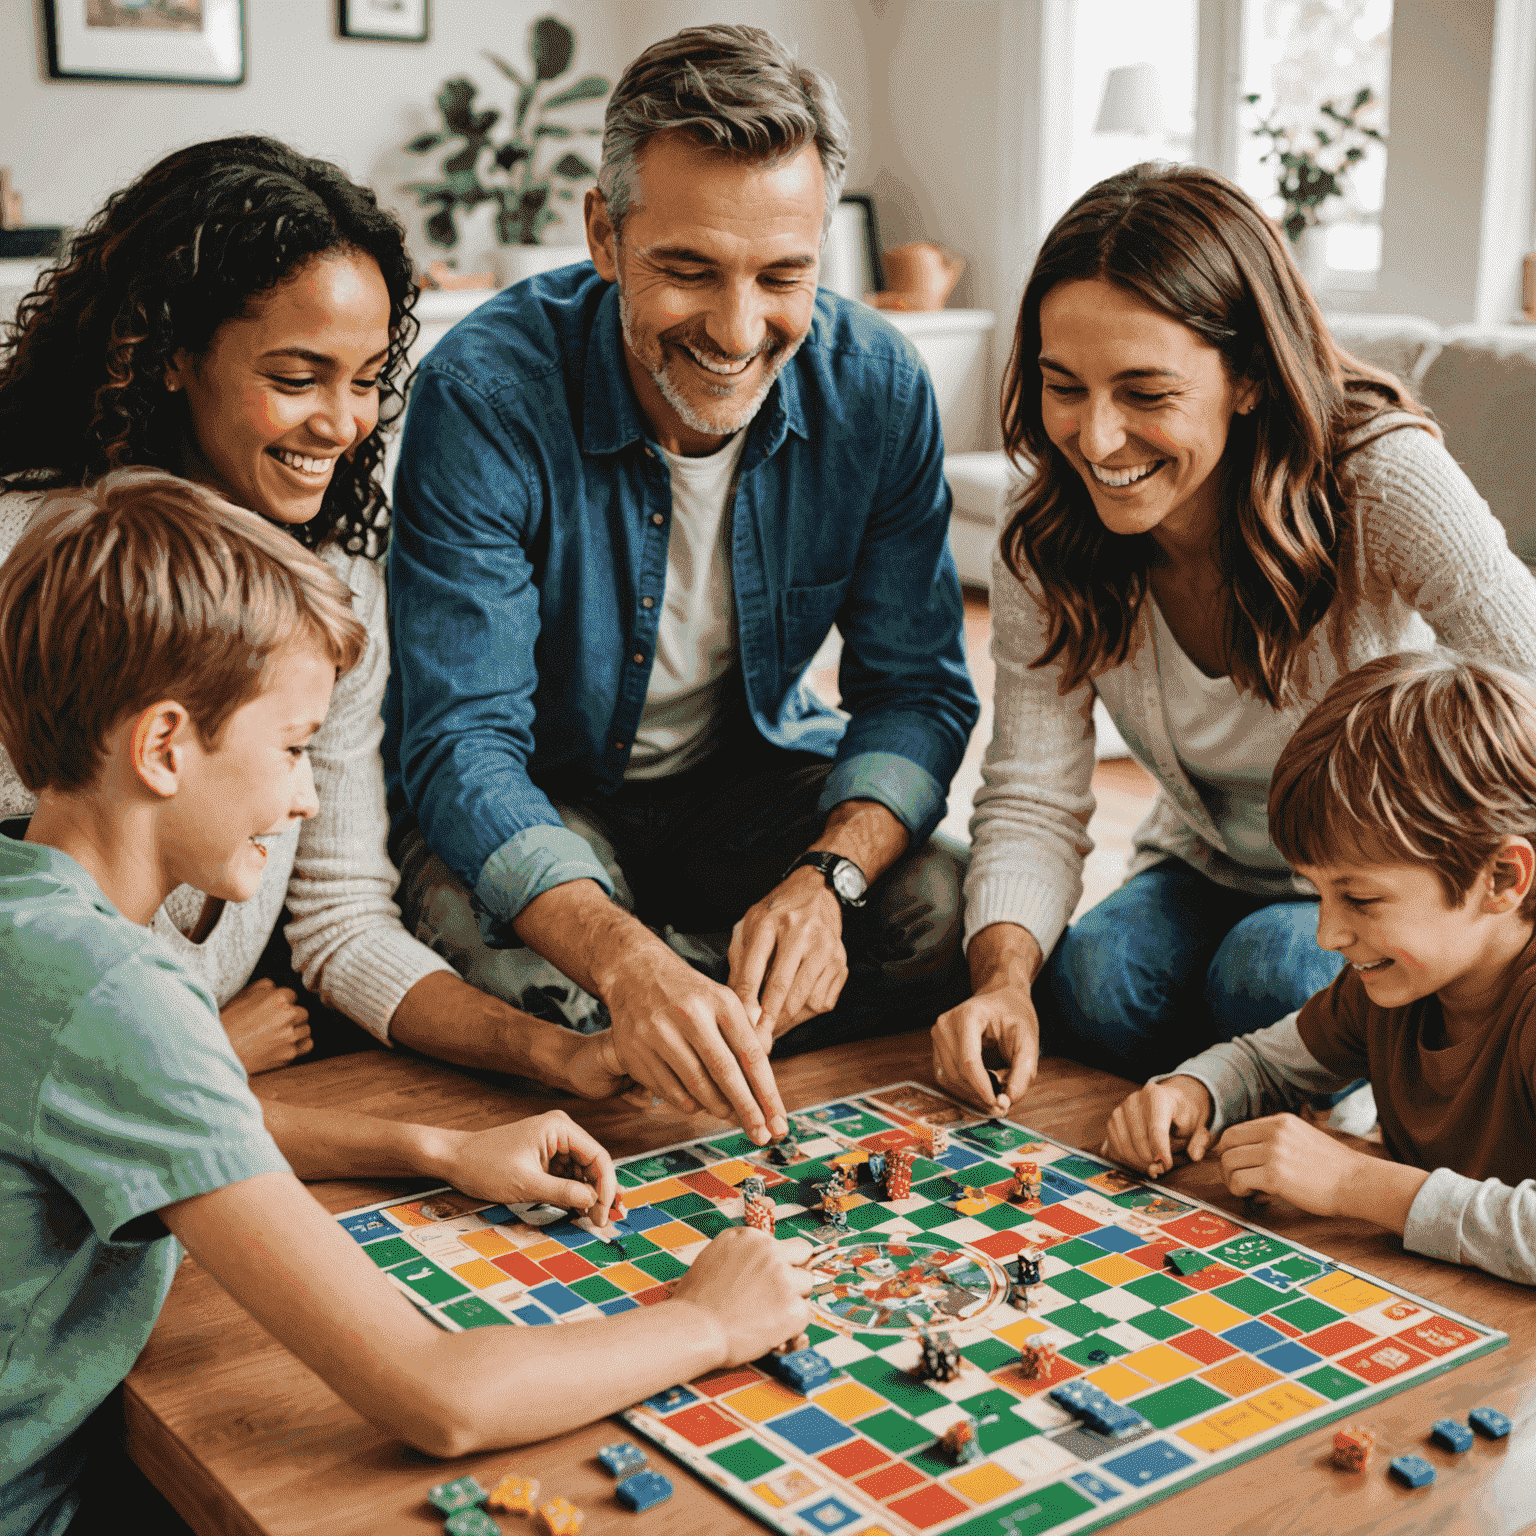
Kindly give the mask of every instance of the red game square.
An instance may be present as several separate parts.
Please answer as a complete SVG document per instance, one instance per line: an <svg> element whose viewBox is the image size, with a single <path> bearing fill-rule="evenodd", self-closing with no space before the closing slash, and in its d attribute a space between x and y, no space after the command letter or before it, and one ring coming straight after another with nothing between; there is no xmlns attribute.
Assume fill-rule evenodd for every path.
<svg viewBox="0 0 1536 1536"><path fill-rule="evenodd" d="M1203 1329L1196 1328L1167 1340L1169 1345L1205 1365L1212 1365L1238 1352L1235 1346Z"/></svg>
<svg viewBox="0 0 1536 1536"><path fill-rule="evenodd" d="M669 1282L635 1294L631 1298L641 1305L646 1306L668 1300L672 1297L675 1287L675 1283Z"/></svg>
<svg viewBox="0 0 1536 1536"><path fill-rule="evenodd" d="M1398 1340L1438 1357L1462 1346L1476 1342L1479 1336L1449 1320L1437 1316L1429 1320L1422 1322L1396 1335Z"/></svg>
<svg viewBox="0 0 1536 1536"><path fill-rule="evenodd" d="M1200 1291L1209 1291L1221 1285L1243 1278L1242 1272L1217 1262L1191 1275L1177 1275L1179 1282Z"/></svg>
<svg viewBox="0 0 1536 1536"><path fill-rule="evenodd" d="M1272 1314L1264 1314L1258 1320L1280 1332L1290 1338L1298 1338L1303 1330Z"/></svg>
<svg viewBox="0 0 1536 1536"><path fill-rule="evenodd" d="M529 1286L546 1283L550 1277L539 1266L519 1252L513 1252L496 1257L491 1262L505 1273Z"/></svg>
<svg viewBox="0 0 1536 1536"><path fill-rule="evenodd" d="M1420 1350L1395 1339L1377 1340L1373 1346L1356 1354L1342 1358L1336 1363L1373 1384L1378 1384L1412 1367L1424 1364L1429 1358Z"/></svg>
<svg viewBox="0 0 1536 1536"><path fill-rule="evenodd" d="M920 1529L926 1529L966 1511L970 1506L948 1489L935 1483L889 1504L890 1510Z"/></svg>
<svg viewBox="0 0 1536 1536"><path fill-rule="evenodd" d="M1062 1204L1055 1204L1040 1208L1035 1218L1037 1222L1046 1223L1071 1237L1099 1229L1104 1223L1088 1217Z"/></svg>
<svg viewBox="0 0 1536 1536"><path fill-rule="evenodd" d="M1218 1242L1243 1235L1243 1229L1209 1212L1195 1211L1163 1226L1162 1232L1187 1246L1204 1248Z"/></svg>
<svg viewBox="0 0 1536 1536"><path fill-rule="evenodd" d="M858 1139L858 1146L874 1151L890 1151L916 1146L915 1137L909 1132L898 1129L890 1129Z"/></svg>
<svg viewBox="0 0 1536 1536"><path fill-rule="evenodd" d="M1031 1226L1025 1226L995 1233L985 1238L974 1240L969 1245L996 1259L1007 1259L1027 1247L1034 1246L1034 1239L1019 1234L1030 1232Z"/></svg>
<svg viewBox="0 0 1536 1536"><path fill-rule="evenodd" d="M900 1461L857 1480L857 1486L872 1498L883 1501L899 1494L926 1480L921 1473L904 1461Z"/></svg>
<svg viewBox="0 0 1536 1536"><path fill-rule="evenodd" d="M1301 1343L1321 1355L1333 1356L1370 1342L1375 1336L1357 1324L1347 1320L1343 1320L1302 1338Z"/></svg>
<svg viewBox="0 0 1536 1536"><path fill-rule="evenodd" d="M750 1386L763 1379L763 1373L750 1366L744 1366L715 1372L689 1383L692 1388L711 1397L718 1397L729 1391Z"/></svg>
<svg viewBox="0 0 1536 1536"><path fill-rule="evenodd" d="M737 1190L707 1170L702 1170L696 1173L680 1175L680 1182L707 1198L715 1200L738 1198Z"/></svg>
<svg viewBox="0 0 1536 1536"><path fill-rule="evenodd" d="M567 1283L584 1278L597 1272L597 1267L573 1252L567 1251L560 1254L553 1255L543 1261L542 1268L557 1279Z"/></svg>
<svg viewBox="0 0 1536 1536"><path fill-rule="evenodd" d="M851 1480L891 1461L890 1455L869 1441L861 1438L825 1452L816 1458L831 1471L844 1478Z"/></svg>
<svg viewBox="0 0 1536 1536"><path fill-rule="evenodd" d="M1064 1357L1058 1356L1053 1360L1051 1372L1048 1378L1034 1380L1026 1378L1016 1364L1008 1366L992 1374L992 1379L1011 1392L1025 1397L1050 1389L1075 1376L1082 1373L1082 1368Z"/></svg>
<svg viewBox="0 0 1536 1536"><path fill-rule="evenodd" d="M738 1432L738 1426L710 1404L701 1404L670 1416L665 1421L668 1426L697 1447L703 1447Z"/></svg>
<svg viewBox="0 0 1536 1536"><path fill-rule="evenodd" d="M1164 1267L1164 1261L1166 1254L1183 1245L1173 1240L1157 1239L1143 1247L1130 1251L1126 1256L1150 1269L1161 1271Z"/></svg>

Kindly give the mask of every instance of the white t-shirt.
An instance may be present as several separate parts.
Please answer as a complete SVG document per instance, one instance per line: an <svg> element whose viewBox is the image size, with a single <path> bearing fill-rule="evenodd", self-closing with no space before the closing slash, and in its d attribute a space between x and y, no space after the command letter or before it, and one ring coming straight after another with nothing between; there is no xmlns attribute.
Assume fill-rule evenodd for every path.
<svg viewBox="0 0 1536 1536"><path fill-rule="evenodd" d="M1154 599L1153 608L1158 667L1169 734L1178 756L1210 812L1232 858L1254 869L1281 870L1288 866L1270 839L1267 818L1268 795L1274 767L1295 726L1266 702L1237 688L1231 677L1210 678L1183 652Z"/></svg>
<svg viewBox="0 0 1536 1536"><path fill-rule="evenodd" d="M716 742L737 655L732 622L733 599L726 505L746 436L743 430L707 457L684 457L661 449L670 471L673 515L655 655L646 697L625 776L631 779L652 779L679 773L704 758Z"/></svg>

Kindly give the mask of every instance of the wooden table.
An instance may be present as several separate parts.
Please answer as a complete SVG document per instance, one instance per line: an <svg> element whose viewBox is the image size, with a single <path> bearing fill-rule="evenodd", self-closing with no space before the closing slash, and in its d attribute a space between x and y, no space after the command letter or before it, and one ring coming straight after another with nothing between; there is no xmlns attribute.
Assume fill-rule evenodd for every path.
<svg viewBox="0 0 1536 1536"><path fill-rule="evenodd" d="M585 1509L587 1535L717 1536L764 1529L681 1468L666 1466L677 1495L642 1524L612 1500L612 1480L593 1459L597 1446L630 1433L612 1420L529 1447L443 1465L382 1437L264 1332L190 1259L181 1268L158 1326L124 1388L130 1453L201 1536L291 1536L311 1532L388 1536L441 1531L441 1520L424 1501L428 1487L453 1476L517 1468ZM1378 1457L1363 1476L1340 1475L1327 1466L1333 1429L1319 1430L1160 1503L1114 1527L1127 1536L1232 1532L1515 1532L1536 1524L1536 1291L1406 1254L1397 1240L1368 1225L1314 1218L1277 1203L1264 1213L1265 1226L1510 1334L1510 1346L1394 1396L1364 1415L1377 1437ZM315 1106L344 1105L385 1117L460 1128L481 1127L548 1108L549 1101L399 1052L376 1051L283 1070L257 1081L261 1098ZM798 1057L777 1068L785 1104L794 1108L903 1079L931 1080L927 1034L917 1033ZM1062 1060L1048 1059L1018 1118L1040 1131L1091 1150L1100 1143L1107 1114L1129 1087L1123 1080ZM717 1123L633 1110L621 1103L562 1102L618 1156L718 1130ZM1507 1442L1478 1442L1460 1459L1425 1446L1430 1422L1484 1404L1500 1408L1517 1424ZM416 1187L401 1181L335 1181L312 1186L326 1209L340 1211ZM1411 1449L1437 1465L1437 1483L1411 1492L1385 1476L1386 1459ZM1208 1166L1179 1168L1166 1183L1241 1215ZM503 1528L525 1529L514 1515Z"/></svg>

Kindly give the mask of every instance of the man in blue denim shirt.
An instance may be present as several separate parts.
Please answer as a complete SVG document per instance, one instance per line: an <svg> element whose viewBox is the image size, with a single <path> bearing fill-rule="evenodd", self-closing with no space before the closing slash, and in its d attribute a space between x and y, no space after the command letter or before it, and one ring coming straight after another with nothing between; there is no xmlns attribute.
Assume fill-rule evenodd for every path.
<svg viewBox="0 0 1536 1536"><path fill-rule="evenodd" d="M608 1066L682 1110L734 1116L760 1142L787 1129L766 1053L926 1024L966 993L958 949L959 859L930 839L978 711L963 657L959 584L945 543L950 506L934 392L913 350L870 310L816 290L820 244L844 174L846 129L829 84L758 29L710 26L658 43L630 66L607 106L602 169L585 211L593 262L514 287L482 306L433 351L414 383L399 469L389 566L394 662L387 741L406 920L475 983L528 1011L607 1034ZM803 673L835 621L845 641L839 677L847 722L806 688ZM408 1041L456 1060L496 1066L495 1046L464 1024L458 1036Z"/></svg>

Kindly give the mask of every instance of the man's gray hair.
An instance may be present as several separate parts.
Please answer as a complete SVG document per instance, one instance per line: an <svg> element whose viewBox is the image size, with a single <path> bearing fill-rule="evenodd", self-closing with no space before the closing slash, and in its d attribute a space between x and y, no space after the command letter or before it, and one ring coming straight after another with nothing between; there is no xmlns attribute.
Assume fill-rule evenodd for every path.
<svg viewBox="0 0 1536 1536"><path fill-rule="evenodd" d="M840 198L848 154L848 125L830 78L818 70L801 66L779 40L763 28L724 24L689 28L649 47L629 65L611 94L606 110L598 184L616 234L635 199L635 171L639 150L654 133L680 129L696 141L745 158L773 162L791 156L810 143L816 144L825 177L824 236Z"/></svg>

